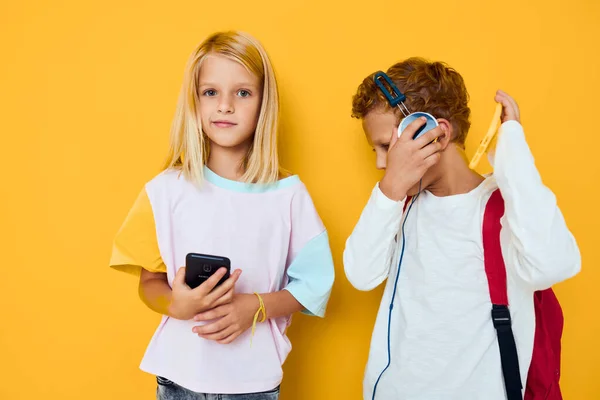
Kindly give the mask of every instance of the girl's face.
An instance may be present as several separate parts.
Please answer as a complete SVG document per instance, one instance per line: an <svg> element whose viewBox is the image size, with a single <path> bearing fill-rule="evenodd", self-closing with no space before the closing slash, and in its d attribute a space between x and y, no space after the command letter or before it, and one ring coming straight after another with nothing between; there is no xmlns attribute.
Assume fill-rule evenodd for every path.
<svg viewBox="0 0 600 400"><path fill-rule="evenodd" d="M219 147L234 149L248 148L252 142L259 116L261 104L262 88L258 78L247 70L242 64L217 54L209 54L203 61L200 72L199 81L200 98L199 111L203 130L211 143L211 148Z"/></svg>

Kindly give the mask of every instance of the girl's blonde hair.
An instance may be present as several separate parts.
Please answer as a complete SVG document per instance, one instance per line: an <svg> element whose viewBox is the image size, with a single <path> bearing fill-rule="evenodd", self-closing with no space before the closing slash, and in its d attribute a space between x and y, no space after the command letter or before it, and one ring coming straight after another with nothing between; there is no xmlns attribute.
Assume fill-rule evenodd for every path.
<svg viewBox="0 0 600 400"><path fill-rule="evenodd" d="M279 125L279 98L277 84L271 63L266 52L260 43L246 32L215 32L197 47L188 60L185 71L184 78L171 130L170 148L164 169L176 168L181 170L186 178L199 185L203 182L203 167L207 163L210 152L209 140L203 132L200 119L197 111L200 99L199 84L199 74L203 60L210 54L218 54L240 63L251 73L258 77L263 87L260 113L252 144L243 162L244 173L242 180L249 183L271 183L278 179L281 172L278 159L277 140Z"/></svg>

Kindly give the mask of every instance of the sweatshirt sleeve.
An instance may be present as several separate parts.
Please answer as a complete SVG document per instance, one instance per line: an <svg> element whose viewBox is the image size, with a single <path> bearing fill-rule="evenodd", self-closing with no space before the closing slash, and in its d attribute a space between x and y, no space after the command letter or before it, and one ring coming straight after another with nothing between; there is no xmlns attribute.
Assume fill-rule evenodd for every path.
<svg viewBox="0 0 600 400"><path fill-rule="evenodd" d="M507 121L501 125L496 149L493 157L494 175L505 202L505 214L502 219L501 241L504 257L507 261L507 270L535 290L542 290L571 277L578 273L581 267L581 256L576 240L568 228L552 191L543 184L529 147L526 142L522 126L516 121Z"/></svg>
<svg viewBox="0 0 600 400"><path fill-rule="evenodd" d="M351 235L347 240L343 256L344 268L347 279L356 289L366 291L374 289L388 277L392 257L394 250L395 238L399 230L405 199L398 202L391 200L382 193L377 183Z"/></svg>

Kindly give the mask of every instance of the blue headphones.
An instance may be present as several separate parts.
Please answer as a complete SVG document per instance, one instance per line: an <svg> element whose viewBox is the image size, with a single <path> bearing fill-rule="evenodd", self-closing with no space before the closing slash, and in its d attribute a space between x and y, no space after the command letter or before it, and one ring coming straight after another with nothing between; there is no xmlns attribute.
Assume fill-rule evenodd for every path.
<svg viewBox="0 0 600 400"><path fill-rule="evenodd" d="M431 114L424 112L411 112L405 104L406 97L397 87L387 74L381 71L377 71L374 76L374 82L383 93L391 107L398 107L402 113L404 117L401 121L398 128L398 138L400 136L407 126L418 118L425 117L427 120L426 124L419 128L412 139L416 139L428 131L435 128L439 125L436 119Z"/></svg>

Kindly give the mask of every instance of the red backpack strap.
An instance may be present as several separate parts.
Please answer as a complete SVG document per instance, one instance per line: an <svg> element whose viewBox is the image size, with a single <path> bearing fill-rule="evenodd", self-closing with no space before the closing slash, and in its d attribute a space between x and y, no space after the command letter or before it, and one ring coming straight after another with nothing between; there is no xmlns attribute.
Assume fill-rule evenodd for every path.
<svg viewBox="0 0 600 400"><path fill-rule="evenodd" d="M485 271L487 276L490 296L492 304L508 306L507 286L506 271L500 244L501 219L505 211L503 199L499 190L495 190L492 194L486 205L483 221L483 244Z"/></svg>
<svg viewBox="0 0 600 400"><path fill-rule="evenodd" d="M407 209L407 208L410 204L411 200L411 196L407 196L405 202L403 206L403 213L405 213Z"/></svg>
<svg viewBox="0 0 600 400"><path fill-rule="evenodd" d="M501 219L505 211L503 199L499 190L495 190L492 194L486 205L483 221L483 246L485 270L488 282L490 296L492 304L492 318L497 334L504 380L508 400L522 400L522 384L517 351L511 324L512 325L508 303L506 268L502 254L500 241Z"/></svg>

